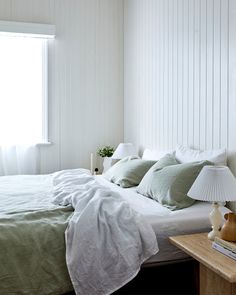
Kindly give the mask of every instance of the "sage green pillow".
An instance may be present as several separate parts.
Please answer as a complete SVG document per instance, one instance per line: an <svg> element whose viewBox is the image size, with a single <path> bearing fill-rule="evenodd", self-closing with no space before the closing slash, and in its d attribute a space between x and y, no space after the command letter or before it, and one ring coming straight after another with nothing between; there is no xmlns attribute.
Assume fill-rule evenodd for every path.
<svg viewBox="0 0 236 295"><path fill-rule="evenodd" d="M138 193L139 193L146 196L152 196L153 185L151 185L153 180L155 183L155 179L154 179L156 172L157 172L167 166L175 165L179 164L175 158L175 156L170 154L167 154L163 157L150 168L143 178L139 185L137 189Z"/></svg>
<svg viewBox="0 0 236 295"><path fill-rule="evenodd" d="M149 182L147 179L143 179L137 188L138 192L155 200L171 210L177 210L191 206L195 201L195 200L187 196L188 192L201 170L205 165L210 165L213 163L206 161L198 162L179 164L175 165L167 166L160 170L154 170L149 176Z"/></svg>
<svg viewBox="0 0 236 295"><path fill-rule="evenodd" d="M144 160L141 159L135 156L130 156L121 160L114 165L106 172L105 171L104 177L108 180L124 188L133 187L131 186L136 186L139 184L143 177L150 168L150 167L156 163L156 161Z"/></svg>

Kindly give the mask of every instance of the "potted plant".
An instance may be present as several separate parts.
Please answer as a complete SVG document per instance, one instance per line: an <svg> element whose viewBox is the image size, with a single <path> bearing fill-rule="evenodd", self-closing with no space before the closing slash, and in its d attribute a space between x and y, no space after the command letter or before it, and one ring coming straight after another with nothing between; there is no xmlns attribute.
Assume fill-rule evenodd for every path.
<svg viewBox="0 0 236 295"><path fill-rule="evenodd" d="M113 158L111 158L114 152L114 148L110 146L106 146L104 147L99 149L97 154L101 157L103 158L103 172L104 172L110 168L111 167L112 159Z"/></svg>

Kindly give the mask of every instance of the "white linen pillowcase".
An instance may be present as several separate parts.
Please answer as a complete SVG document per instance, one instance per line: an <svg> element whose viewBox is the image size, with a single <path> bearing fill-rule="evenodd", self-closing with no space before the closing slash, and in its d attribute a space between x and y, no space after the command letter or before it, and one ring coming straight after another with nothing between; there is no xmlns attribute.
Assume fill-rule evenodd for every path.
<svg viewBox="0 0 236 295"><path fill-rule="evenodd" d="M181 163L186 163L200 161L209 161L215 164L216 165L227 165L227 156L226 149L207 150L203 151L192 149L188 147L186 147L182 145L177 145L175 154L176 160L180 162Z"/></svg>
<svg viewBox="0 0 236 295"><path fill-rule="evenodd" d="M157 161L164 157L165 155L170 154L170 155L174 155L175 151L173 150L153 150L146 148L143 153L142 158L144 160L150 160Z"/></svg>

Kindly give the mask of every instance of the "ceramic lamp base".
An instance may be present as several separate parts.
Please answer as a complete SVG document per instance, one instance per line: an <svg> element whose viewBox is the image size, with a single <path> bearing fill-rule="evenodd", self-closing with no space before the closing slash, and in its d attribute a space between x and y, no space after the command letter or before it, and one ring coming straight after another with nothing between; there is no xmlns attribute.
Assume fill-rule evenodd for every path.
<svg viewBox="0 0 236 295"><path fill-rule="evenodd" d="M222 221L222 217L221 213L219 209L219 204L215 202L212 204L213 210L211 212L209 217L212 225L212 230L208 235L208 239L212 240L212 242L215 238L216 237L220 236L220 228Z"/></svg>

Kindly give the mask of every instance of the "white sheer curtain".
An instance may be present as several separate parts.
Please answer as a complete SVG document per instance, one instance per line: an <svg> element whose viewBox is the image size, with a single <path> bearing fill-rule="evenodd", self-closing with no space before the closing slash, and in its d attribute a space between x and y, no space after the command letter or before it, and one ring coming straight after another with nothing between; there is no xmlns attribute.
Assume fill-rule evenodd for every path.
<svg viewBox="0 0 236 295"><path fill-rule="evenodd" d="M27 174L35 174L39 172L37 169L38 165L38 149L35 143L41 143L46 141L44 129L46 125L44 121L46 114L44 107L46 104L46 81L46 44L44 39L27 37L28 38L5 36L0 35L0 79L1 83L0 92L0 175Z"/></svg>
<svg viewBox="0 0 236 295"><path fill-rule="evenodd" d="M39 173L38 168L38 160L39 162L38 153L39 153L38 148L36 145L3 145L5 146L0 146L0 176L4 175L25 174L35 174Z"/></svg>

